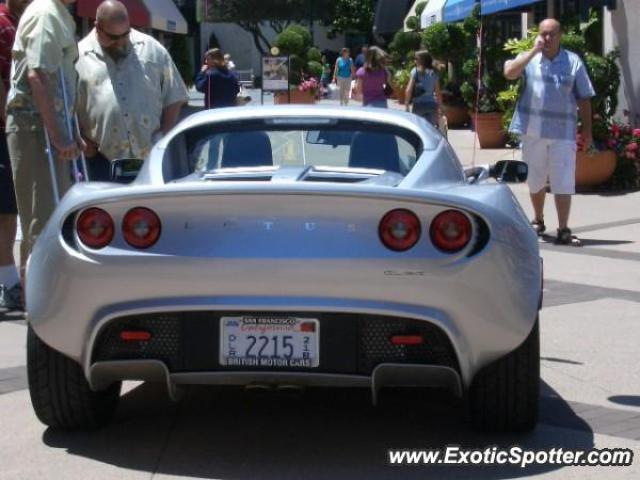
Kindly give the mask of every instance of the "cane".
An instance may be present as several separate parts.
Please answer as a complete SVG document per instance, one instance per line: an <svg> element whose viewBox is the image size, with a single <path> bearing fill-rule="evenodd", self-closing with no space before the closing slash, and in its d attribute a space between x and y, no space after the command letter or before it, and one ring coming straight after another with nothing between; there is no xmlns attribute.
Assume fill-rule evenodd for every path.
<svg viewBox="0 0 640 480"><path fill-rule="evenodd" d="M56 173L55 160L53 154L52 146L48 132L45 127L44 131L45 133L46 147L49 165L49 169L51 178L53 192L54 202L57 206L60 200L58 186L58 182Z"/></svg>
<svg viewBox="0 0 640 480"><path fill-rule="evenodd" d="M45 137L48 160L54 198L54 202L57 206L60 200L56 170L54 152L48 131L45 129ZM63 70L61 66L59 71L61 86L63 97L65 122L68 134L70 139L74 139L72 123L69 111L67 90ZM77 158L72 163L74 182L79 182L79 173L77 163ZM81 150L80 155L84 173L84 177L88 182L88 173L84 154ZM74 118L77 133L79 137L80 135L77 113Z"/></svg>
<svg viewBox="0 0 640 480"><path fill-rule="evenodd" d="M63 98L65 114L65 120L67 127L67 131L70 139L74 138L71 115L70 117L68 98L64 74L62 65L59 69L59 74ZM89 181L89 177L86 163L86 159L82 150L80 150L80 157L85 181ZM78 174L77 159L73 161L73 171L75 180L78 181ZM75 122L76 132L80 138L80 132L78 118L76 113L73 120Z"/></svg>

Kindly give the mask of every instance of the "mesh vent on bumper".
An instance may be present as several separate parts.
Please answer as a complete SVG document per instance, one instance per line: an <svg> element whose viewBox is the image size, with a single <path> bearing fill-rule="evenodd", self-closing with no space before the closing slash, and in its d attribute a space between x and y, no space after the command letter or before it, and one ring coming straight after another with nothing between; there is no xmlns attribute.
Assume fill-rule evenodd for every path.
<svg viewBox="0 0 640 480"><path fill-rule="evenodd" d="M320 365L311 372L327 373L369 375L379 363L396 363L447 366L459 371L457 358L451 343L445 333L438 327L427 322L392 317L372 315L295 313L287 312L287 316L318 319L320 323ZM163 361L171 372L237 370L260 370L260 367L229 367L219 365L219 340L220 318L224 316L257 315L245 312L179 312L175 313L136 315L114 319L102 328L97 337L92 356L92 362L117 360L154 359ZM148 341L123 342L120 338L120 333L126 330L139 330L151 332L152 338ZM389 339L395 335L422 335L424 343L417 345L393 345ZM287 371L310 371L304 368L286 368ZM258 314L265 317L283 315L279 313ZM262 369L275 370L279 368L270 367Z"/></svg>

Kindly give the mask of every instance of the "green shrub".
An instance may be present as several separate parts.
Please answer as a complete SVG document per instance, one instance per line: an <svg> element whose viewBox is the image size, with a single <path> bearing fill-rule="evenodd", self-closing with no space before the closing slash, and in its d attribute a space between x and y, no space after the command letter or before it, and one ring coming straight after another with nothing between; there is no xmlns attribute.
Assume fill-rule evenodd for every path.
<svg viewBox="0 0 640 480"><path fill-rule="evenodd" d="M406 69L401 69L395 72L394 77L393 75L394 84L396 87L404 89L406 88L409 82L410 78L410 69L404 68Z"/></svg>
<svg viewBox="0 0 640 480"><path fill-rule="evenodd" d="M285 31L295 32L302 37L303 41L303 50L306 51L313 46L313 40L309 29L301 25L294 24L287 27Z"/></svg>
<svg viewBox="0 0 640 480"><path fill-rule="evenodd" d="M561 46L565 49L573 52L579 55L584 58L585 53L586 55L587 49L586 42L582 35L577 33L568 32L563 34L561 41Z"/></svg>
<svg viewBox="0 0 640 480"><path fill-rule="evenodd" d="M306 65L306 62L304 58L298 55L293 54L295 55L290 55L289 60L290 71L303 72Z"/></svg>
<svg viewBox="0 0 640 480"><path fill-rule="evenodd" d="M403 60L409 52L419 50L421 45L421 37L419 33L415 32L410 32L398 31L389 45L389 49L395 59L396 58Z"/></svg>
<svg viewBox="0 0 640 480"><path fill-rule="evenodd" d="M289 83L293 86L299 85L306 77L312 76L318 79L322 76L322 68L321 61L322 55L320 51L317 47L312 47L312 37L308 29L300 25L291 25L277 36L274 43L285 55L289 55Z"/></svg>
<svg viewBox="0 0 640 480"><path fill-rule="evenodd" d="M420 21L419 17L415 16L411 16L406 20L405 24L407 28L413 31L419 30L420 26Z"/></svg>
<svg viewBox="0 0 640 480"><path fill-rule="evenodd" d="M320 62L321 62L322 58L321 50L316 47L311 47L307 52L307 60L311 61Z"/></svg>
<svg viewBox="0 0 640 480"><path fill-rule="evenodd" d="M416 16L417 16L419 19L421 15L428 3L428 1L423 1L425 2L420 2L416 4L415 11Z"/></svg>
<svg viewBox="0 0 640 480"><path fill-rule="evenodd" d="M306 66L306 72L312 76L318 78L319 80L322 74L323 68L323 67L321 63L316 61L309 61Z"/></svg>
<svg viewBox="0 0 640 480"><path fill-rule="evenodd" d="M447 23L439 22L425 29L422 35L422 39L424 44L434 58L443 61L449 61L458 58L462 58L467 50L467 37L461 25L457 23Z"/></svg>
<svg viewBox="0 0 640 480"><path fill-rule="evenodd" d="M303 55L305 51L304 39L301 35L294 31L288 29L279 34L274 43L284 55Z"/></svg>

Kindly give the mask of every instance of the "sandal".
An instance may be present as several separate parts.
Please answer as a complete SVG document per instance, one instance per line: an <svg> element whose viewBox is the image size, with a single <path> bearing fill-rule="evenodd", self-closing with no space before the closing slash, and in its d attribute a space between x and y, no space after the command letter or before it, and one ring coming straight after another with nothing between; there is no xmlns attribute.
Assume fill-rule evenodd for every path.
<svg viewBox="0 0 640 480"><path fill-rule="evenodd" d="M581 243L577 236L571 234L573 233L571 231L569 228L557 229L557 235L556 239L554 243L557 245L562 245L581 246Z"/></svg>
<svg viewBox="0 0 640 480"><path fill-rule="evenodd" d="M543 219L538 220L534 219L535 220L531 221L531 225L534 230L538 236L540 236L546 231L546 227Z"/></svg>

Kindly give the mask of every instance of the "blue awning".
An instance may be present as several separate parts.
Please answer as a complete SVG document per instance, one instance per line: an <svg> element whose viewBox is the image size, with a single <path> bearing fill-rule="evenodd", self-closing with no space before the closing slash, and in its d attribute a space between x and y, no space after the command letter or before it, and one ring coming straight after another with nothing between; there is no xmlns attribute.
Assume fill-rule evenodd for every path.
<svg viewBox="0 0 640 480"><path fill-rule="evenodd" d="M477 0L447 0L446 4L443 11L443 21L448 22L454 22L462 20L469 16L477 2Z"/></svg>
<svg viewBox="0 0 640 480"><path fill-rule="evenodd" d="M494 13L519 7L542 1L543 0L481 0L481 15L485 15Z"/></svg>

